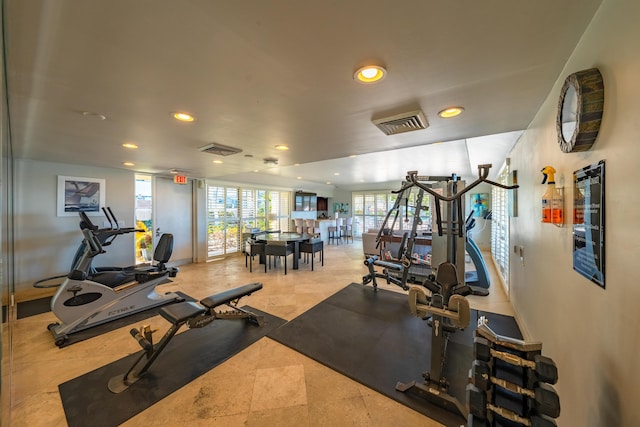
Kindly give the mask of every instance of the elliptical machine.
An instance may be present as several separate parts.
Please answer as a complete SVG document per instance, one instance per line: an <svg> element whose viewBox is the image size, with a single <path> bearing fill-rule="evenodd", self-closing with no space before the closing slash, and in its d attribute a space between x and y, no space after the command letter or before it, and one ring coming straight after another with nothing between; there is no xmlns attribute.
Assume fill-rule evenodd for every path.
<svg viewBox="0 0 640 427"><path fill-rule="evenodd" d="M479 247L473 239L470 232L476 225L476 221L473 217L473 210L467 218L465 222L466 233L465 236L465 248L471 259L476 269L475 271L469 271L465 272L465 283L473 288L475 295L483 295L488 294L488 289L490 286L490 277L485 263ZM491 211L489 211L484 218L489 220Z"/></svg>
<svg viewBox="0 0 640 427"><path fill-rule="evenodd" d="M165 266L171 257L173 246L173 235L163 233L154 253L155 266L143 269L110 267L97 269L92 266L93 258L105 252L101 240L106 234L100 235L87 216L81 211L83 240L80 248L82 252L75 262L70 272L53 297L51 303L51 310L62 323L52 323L47 327L52 334L57 346L61 346L68 340L68 335L101 324L161 305L182 300L178 294L172 292L161 294L155 292L155 287L169 278L177 275L179 269Z"/></svg>

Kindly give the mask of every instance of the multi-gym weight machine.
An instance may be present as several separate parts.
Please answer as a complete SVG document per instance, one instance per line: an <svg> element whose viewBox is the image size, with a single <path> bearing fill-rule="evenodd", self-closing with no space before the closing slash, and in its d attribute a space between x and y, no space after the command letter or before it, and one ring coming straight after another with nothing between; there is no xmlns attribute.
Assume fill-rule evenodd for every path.
<svg viewBox="0 0 640 427"><path fill-rule="evenodd" d="M437 272L436 266L447 260L456 266L458 277L464 277L464 283L470 285L471 294L487 296L489 283L485 265L475 243L466 236L468 224L464 219L464 201L462 197L449 200L451 195L457 192L461 196L482 182L486 182L504 188L514 188L487 180L487 175L491 165L479 165L480 178L465 188L465 182L455 175L447 176L418 176L416 172L408 172L407 179L399 190L392 192L397 195L393 206L388 212L378 232L376 240L378 247L382 245L383 233L393 233L404 205L404 222L409 223L410 210L412 218L410 229L404 233L398 246L398 250L391 254L391 259L381 259L377 256L367 258L364 262L368 269L368 274L363 277L363 284L372 283L377 290L377 278L383 278L389 283L396 284L405 290L409 290L409 284L421 284L431 275ZM431 252L429 257L422 257L416 252L417 241L420 237L418 229L423 223L422 214L428 210L435 211L435 224L438 232L431 234ZM465 266L464 262L465 250L469 252L476 268L476 275L471 272L465 273ZM425 205L425 192L432 195L430 206ZM376 271L374 267L381 267L383 271ZM411 198L414 205L408 206ZM409 181L411 176L415 181ZM410 196L415 190L414 197Z"/></svg>
<svg viewBox="0 0 640 427"><path fill-rule="evenodd" d="M402 392L414 391L426 399L466 418L467 410L460 400L448 393L449 384L444 375L446 358L446 350L449 334L467 327L470 320L470 311L469 304L465 296L472 293L472 289L464 283L465 272L464 268L465 242L464 194L483 182L505 189L513 189L518 187L504 185L487 179L491 165L478 165L478 178L467 186L454 174L438 188L425 184L434 178L421 176L415 171L408 172L406 182L400 192L415 187L432 195L437 227L432 236L432 267L433 273L424 280L421 286L411 285L409 291L409 304L412 314L430 322L431 330L431 351L430 370L423 374L424 381L398 382L395 389Z"/></svg>

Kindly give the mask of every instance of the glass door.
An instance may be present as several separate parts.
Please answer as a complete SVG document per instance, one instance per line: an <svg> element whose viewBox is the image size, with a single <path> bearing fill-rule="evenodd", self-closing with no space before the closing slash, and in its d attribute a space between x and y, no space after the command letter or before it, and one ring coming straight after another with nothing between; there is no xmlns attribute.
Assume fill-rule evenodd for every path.
<svg viewBox="0 0 640 427"><path fill-rule="evenodd" d="M152 222L153 214L152 193L153 195L152 177L149 175L135 174L135 225L136 229L143 230L142 232L137 232L135 240L135 254L136 264L151 263L153 256L153 224Z"/></svg>
<svg viewBox="0 0 640 427"><path fill-rule="evenodd" d="M227 254L239 252L240 246L240 230L239 193L239 188L208 185L207 188L207 228L208 258L223 256Z"/></svg>

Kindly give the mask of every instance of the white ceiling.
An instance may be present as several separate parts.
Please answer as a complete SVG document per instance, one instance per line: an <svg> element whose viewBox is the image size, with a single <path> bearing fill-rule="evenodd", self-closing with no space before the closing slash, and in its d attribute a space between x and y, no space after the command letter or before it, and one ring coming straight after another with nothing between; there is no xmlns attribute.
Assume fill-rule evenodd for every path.
<svg viewBox="0 0 640 427"><path fill-rule="evenodd" d="M179 169L194 177L317 188L402 180L408 170L418 170L421 175L475 176L478 163L494 163L494 175L523 129L528 126L602 0L547 0L527 1L469 0L441 1L431 0L361 1L247 0L243 1L185 0L6 0L5 11L10 124L15 157L122 169L125 161L135 162L134 171L163 174L170 169ZM372 118L420 108L431 125L426 129L387 137L371 123ZM355 69L374 60L389 69L387 78L375 85L360 85L351 78ZM199 152L199 148L214 142L240 148L242 153L224 157ZM436 112L453 105L464 106L465 114L453 119L440 119ZM175 111L187 111L198 117L194 123L178 123L169 114ZM123 142L135 142L140 148L132 152L121 147ZM265 157L278 157L278 167L263 164ZM283 153L274 149L276 144L287 144L291 149ZM99 113L107 117L104 121L81 112Z"/></svg>

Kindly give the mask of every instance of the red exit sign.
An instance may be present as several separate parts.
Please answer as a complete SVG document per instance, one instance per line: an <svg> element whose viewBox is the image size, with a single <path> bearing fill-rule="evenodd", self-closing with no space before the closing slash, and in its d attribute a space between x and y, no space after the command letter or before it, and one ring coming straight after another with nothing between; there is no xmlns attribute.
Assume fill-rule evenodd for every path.
<svg viewBox="0 0 640 427"><path fill-rule="evenodd" d="M183 184L187 184L188 180L187 176L181 175L175 175L174 178L174 183L185 185Z"/></svg>

